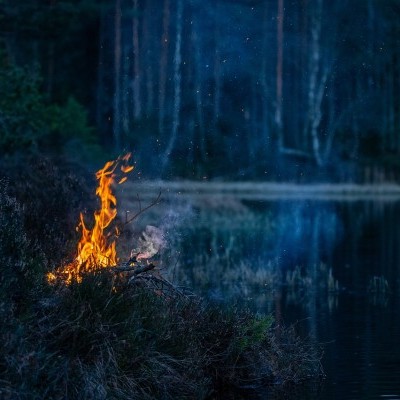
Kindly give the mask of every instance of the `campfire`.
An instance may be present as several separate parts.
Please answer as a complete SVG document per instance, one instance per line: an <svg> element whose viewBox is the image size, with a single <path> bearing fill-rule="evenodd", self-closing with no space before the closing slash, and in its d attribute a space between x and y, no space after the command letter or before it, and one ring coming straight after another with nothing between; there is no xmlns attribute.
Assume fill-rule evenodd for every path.
<svg viewBox="0 0 400 400"><path fill-rule="evenodd" d="M112 191L113 184L123 184L127 179L127 174L135 168L129 164L131 153L127 154L119 157L115 160L106 162L103 168L96 172L96 177L98 184L96 191L96 195L100 198L100 209L94 212L94 225L92 229L88 228L85 222L83 213L80 213L80 220L76 230L81 230L81 238L77 246L77 254L73 262L59 268L53 273L48 273L47 278L50 283L61 278L67 285L74 281L81 282L83 273L93 271L101 268L114 267L119 263L116 250L116 238L120 234L117 227L111 228L111 224L117 215L117 200Z"/></svg>

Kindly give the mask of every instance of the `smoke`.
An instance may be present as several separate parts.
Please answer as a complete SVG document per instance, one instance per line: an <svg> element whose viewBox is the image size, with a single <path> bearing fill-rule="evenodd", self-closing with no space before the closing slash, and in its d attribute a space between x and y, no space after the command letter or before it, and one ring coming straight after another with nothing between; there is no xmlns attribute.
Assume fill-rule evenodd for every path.
<svg viewBox="0 0 400 400"><path fill-rule="evenodd" d="M192 215L191 207L187 205L176 205L179 209L179 211L170 209L164 216L159 227L156 227L152 225L147 225L145 229L141 234L138 240L136 248L132 252L132 256L136 256L136 260L148 259L169 248L176 248L180 238L180 231L179 227Z"/></svg>
<svg viewBox="0 0 400 400"><path fill-rule="evenodd" d="M149 225L147 225L145 229L142 233L138 241L138 247L135 251L137 260L150 258L157 254L161 250L165 247L166 243L162 229Z"/></svg>

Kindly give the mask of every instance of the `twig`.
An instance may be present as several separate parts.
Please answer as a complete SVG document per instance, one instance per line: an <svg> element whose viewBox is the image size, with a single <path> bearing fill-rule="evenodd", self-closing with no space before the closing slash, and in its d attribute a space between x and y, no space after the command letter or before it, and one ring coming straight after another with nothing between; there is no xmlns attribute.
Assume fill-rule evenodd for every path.
<svg viewBox="0 0 400 400"><path fill-rule="evenodd" d="M151 204L146 207L142 209L141 206L140 197L139 200L139 211L129 219L127 219L123 226L124 226L130 223L136 218L144 212L146 211L155 205L158 204L161 197L161 191L160 191L157 197Z"/></svg>

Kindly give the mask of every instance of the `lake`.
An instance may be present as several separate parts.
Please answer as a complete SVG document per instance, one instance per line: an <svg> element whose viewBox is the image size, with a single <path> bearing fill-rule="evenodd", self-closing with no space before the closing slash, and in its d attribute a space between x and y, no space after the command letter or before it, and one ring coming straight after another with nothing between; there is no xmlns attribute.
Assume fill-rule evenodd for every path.
<svg viewBox="0 0 400 400"><path fill-rule="evenodd" d="M175 265L172 274L174 279L217 302L238 304L261 313L274 313L277 323L286 325L295 324L297 333L324 347L322 363L326 378L297 388L288 393L265 392L260 398L329 399L400 399L400 295L400 202L394 198L354 197L331 200L327 198L314 200L312 195L305 198L260 199L253 197L234 202L229 195L224 195L217 200L208 198L206 206L190 201L170 202L161 223L173 250L164 257L164 264Z"/></svg>

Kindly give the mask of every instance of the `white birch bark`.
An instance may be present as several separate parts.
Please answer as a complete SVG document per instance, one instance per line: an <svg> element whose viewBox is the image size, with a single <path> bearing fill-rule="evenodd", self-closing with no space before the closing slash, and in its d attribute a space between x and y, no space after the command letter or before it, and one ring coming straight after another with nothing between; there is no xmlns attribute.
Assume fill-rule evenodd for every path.
<svg viewBox="0 0 400 400"><path fill-rule="evenodd" d="M162 170L166 167L169 161L170 156L176 143L180 122L181 94L181 70L182 56L181 52L182 38L182 28L183 6L183 0L177 0L178 2L177 6L176 27L176 34L174 58L174 98L173 113L172 130L165 152L162 164Z"/></svg>
<svg viewBox="0 0 400 400"><path fill-rule="evenodd" d="M169 0L164 0L163 21L163 31L161 41L161 56L160 60L159 81L159 122L159 132L162 137L164 132L165 116L165 102L166 94L167 72L168 57L169 39L170 8Z"/></svg>

